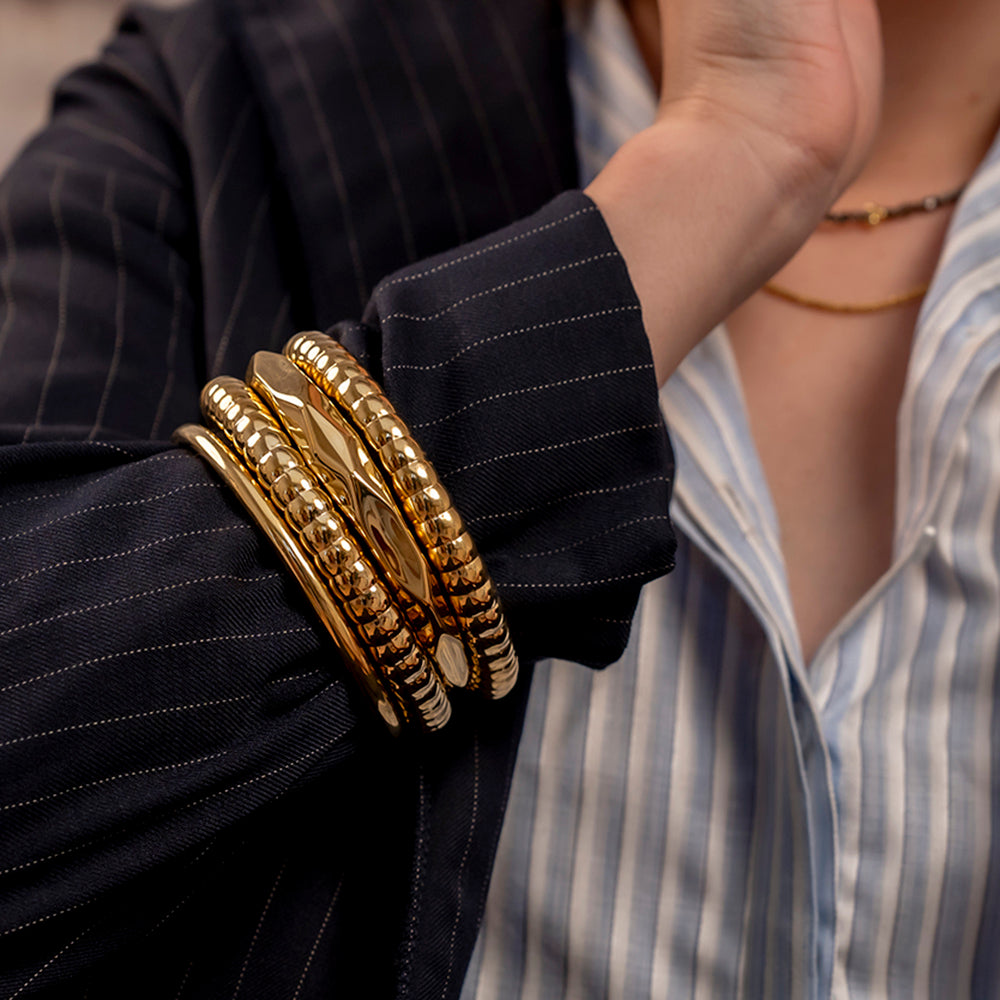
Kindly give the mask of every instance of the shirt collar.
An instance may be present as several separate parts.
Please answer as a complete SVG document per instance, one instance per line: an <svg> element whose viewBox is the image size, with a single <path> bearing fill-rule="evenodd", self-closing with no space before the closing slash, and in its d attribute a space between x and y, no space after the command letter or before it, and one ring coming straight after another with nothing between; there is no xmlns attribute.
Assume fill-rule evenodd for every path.
<svg viewBox="0 0 1000 1000"><path fill-rule="evenodd" d="M895 552L900 559L916 546L931 515L973 404L1000 363L1000 141L998 137L957 206L940 261L919 315L899 415ZM738 375L724 329L720 327L689 355L661 392L661 404L676 448L678 469L674 514L680 528L724 564L734 583L752 597L792 650L797 644L773 506L747 421ZM657 95L617 0L594 0L592 4L574 5L567 18L569 75L582 184L588 183L629 136L654 122Z"/></svg>

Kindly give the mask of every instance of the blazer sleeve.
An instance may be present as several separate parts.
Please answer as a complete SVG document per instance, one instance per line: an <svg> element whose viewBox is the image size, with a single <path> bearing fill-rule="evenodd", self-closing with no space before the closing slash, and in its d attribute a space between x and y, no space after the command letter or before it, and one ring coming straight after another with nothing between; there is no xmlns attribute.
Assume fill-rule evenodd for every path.
<svg viewBox="0 0 1000 1000"><path fill-rule="evenodd" d="M321 773L337 768L381 735L341 678L337 655L267 544L196 456L154 440L172 429L156 426L151 376L171 357L176 376L171 392L190 394L193 408L207 371L201 335L197 222L183 149L163 78L140 36L120 37L100 63L72 76L60 90L51 124L25 151L0 184L0 952L0 985L23 988L56 932L67 941L100 916L108 936L141 932L189 883L218 834ZM672 565L673 539L666 513L672 465L639 307L622 261L596 208L581 193L568 193L514 226L382 280L364 315L332 330L369 365L421 439L476 535L508 611L522 657L560 656L601 666L620 654L640 586ZM121 892L169 865L179 874L136 909Z"/></svg>

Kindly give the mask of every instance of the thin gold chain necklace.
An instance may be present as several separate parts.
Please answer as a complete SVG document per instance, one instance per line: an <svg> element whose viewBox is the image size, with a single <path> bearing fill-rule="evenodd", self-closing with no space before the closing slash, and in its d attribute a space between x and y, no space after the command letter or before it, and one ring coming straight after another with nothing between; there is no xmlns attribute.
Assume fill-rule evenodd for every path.
<svg viewBox="0 0 1000 1000"><path fill-rule="evenodd" d="M866 202L861 210L841 212L828 212L825 216L825 221L835 224L859 224L873 229L885 222L919 213L930 213L955 203L967 187L963 185L943 194L927 196L921 199L892 206L888 206L875 202ZM799 306L825 312L845 314L865 314L883 311L920 300L926 293L930 285L924 283L907 291L872 301L856 303L831 300L799 293L773 282L768 282L761 289L768 294Z"/></svg>
<svg viewBox="0 0 1000 1000"><path fill-rule="evenodd" d="M913 302L923 297L927 292L929 285L925 283L906 292L873 301L857 303L828 300L798 293L770 282L763 286L762 290L771 295L797 305L826 312L849 314L862 314L878 312Z"/></svg>

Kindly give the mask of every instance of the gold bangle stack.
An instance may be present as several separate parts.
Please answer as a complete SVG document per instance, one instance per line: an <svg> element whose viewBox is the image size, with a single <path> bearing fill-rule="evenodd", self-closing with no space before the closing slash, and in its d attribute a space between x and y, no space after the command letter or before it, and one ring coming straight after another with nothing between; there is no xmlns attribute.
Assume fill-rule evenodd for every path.
<svg viewBox="0 0 1000 1000"><path fill-rule="evenodd" d="M293 337L282 354L259 352L251 361L245 381L224 377L213 379L202 392L202 411L211 428L184 424L174 439L195 449L220 474L278 550L336 644L348 668L391 731L414 727L427 731L441 729L451 716L450 690L464 687L496 700L514 686L519 665L493 583L459 515L429 461L379 387L346 349L324 334L310 333Z"/></svg>

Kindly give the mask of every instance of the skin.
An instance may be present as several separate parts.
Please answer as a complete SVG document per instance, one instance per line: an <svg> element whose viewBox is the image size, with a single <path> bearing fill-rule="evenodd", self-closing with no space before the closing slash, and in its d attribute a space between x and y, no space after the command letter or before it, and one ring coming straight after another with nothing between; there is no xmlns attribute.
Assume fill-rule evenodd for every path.
<svg viewBox="0 0 1000 1000"><path fill-rule="evenodd" d="M827 207L854 208L871 199L890 204L946 190L970 177L998 127L1000 7L991 0L795 0L631 0L626 4L641 50L661 90L658 122L625 145L587 191L602 209L631 273L662 382L703 335L725 319L739 372L752 430L778 515L782 546L804 659L810 660L825 636L891 564L894 519L896 421L919 305L863 316L827 315L785 303L756 291L771 276L789 288L827 298L865 302L914 287L933 274L951 212L917 216L869 232L820 223Z"/></svg>

